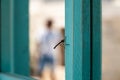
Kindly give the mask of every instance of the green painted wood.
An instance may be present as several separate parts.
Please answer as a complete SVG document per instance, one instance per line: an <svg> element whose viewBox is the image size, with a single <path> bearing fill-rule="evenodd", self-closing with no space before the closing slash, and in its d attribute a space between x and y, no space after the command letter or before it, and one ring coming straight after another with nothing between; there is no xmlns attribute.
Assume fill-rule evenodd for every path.
<svg viewBox="0 0 120 80"><path fill-rule="evenodd" d="M83 61L82 63L83 59L82 61L83 57L82 59L83 53L83 49L82 44L83 46L82 35L83 37L82 28L83 28L82 21L82 0L73 0L73 27L74 25L73 30L73 80L82 80L83 76L82 78L82 67Z"/></svg>
<svg viewBox="0 0 120 80"><path fill-rule="evenodd" d="M90 65L91 61L90 57L91 51L91 37L90 26L91 28L90 23L90 0L72 0L68 1L66 0L66 24L65 28L66 26L66 31L65 35L67 36L66 43L70 43L70 46L66 45L66 54L65 52L66 60L66 80L90 80Z"/></svg>
<svg viewBox="0 0 120 80"><path fill-rule="evenodd" d="M29 45L28 30L28 1L26 0L25 2L24 0L20 1L14 0L14 3L12 3L8 0L3 0L2 3L2 49L2 71L5 72L11 72L27 76L29 76L29 50L28 43ZM66 39L66 44L68 43L71 45L66 45L65 53L66 73L66 80L89 80L90 76L89 69L90 71L90 60L89 62L90 56L89 58L90 52L90 31L89 10L89 3L87 3L87 0L86 1L86 3L82 4L82 0L66 0L66 20L65 28L66 26L65 36L67 36ZM92 30L93 40L93 50L92 48L93 54L93 60L92 58L93 66L93 71L92 76L93 80L99 80L101 79L100 75L101 77L101 62L100 58L101 54L100 55L101 50L100 45L100 29L100 6L98 0L97 0L93 2L93 12L94 10L93 19L93 26ZM10 11L11 7L13 12ZM13 4L14 6L10 5ZM88 14L87 12L88 9ZM6 5L7 3L7 7ZM22 3L22 7L21 5ZM88 8L87 6L88 4ZM83 10L83 14L82 12Z"/></svg>
<svg viewBox="0 0 120 80"><path fill-rule="evenodd" d="M1 7L0 9L0 73L1 71ZM1 0L0 1L0 8L1 6Z"/></svg>
<svg viewBox="0 0 120 80"><path fill-rule="evenodd" d="M14 77L3 75L1 75L0 78L2 80L22 80L22 79Z"/></svg>
<svg viewBox="0 0 120 80"><path fill-rule="evenodd" d="M1 65L1 71L4 72L11 72L11 66L12 68L11 61L12 63L10 56L11 58L11 30L10 32L11 28L11 9L10 5L11 7L10 0L1 0L1 12L2 10L1 15L1 39L2 37L1 42L1 56L2 54L1 58L1 62L2 60Z"/></svg>
<svg viewBox="0 0 120 80"><path fill-rule="evenodd" d="M29 22L28 24L29 19L28 21L29 13L28 14L29 7L28 9L29 5L28 6L29 2L28 0L14 0L14 11L13 15L14 13L13 24L14 25L13 32L14 36L13 37L14 42L13 44L14 48L13 53L14 51L14 73L27 76L30 76L30 61L29 57L30 59L29 52L29 24L28 26Z"/></svg>
<svg viewBox="0 0 120 80"><path fill-rule="evenodd" d="M92 58L93 63L92 61L93 67L92 71L93 70L92 78L93 76L92 80L101 80L101 63L102 65L101 60L101 54L102 56L101 51L101 40L102 42L101 37L101 27L102 29L101 24L101 0L93 0L93 16L92 14L93 18L93 22L92 20L93 24L93 28L92 29L93 33L92 31L93 38L92 36L93 40L92 38L93 42L91 43L93 43L93 47L92 52L93 50L93 57L92 55L93 60Z"/></svg>
<svg viewBox="0 0 120 80"><path fill-rule="evenodd" d="M82 56L83 60L82 58L83 61L82 66L82 72L83 78L81 79L86 80L90 80L90 65L91 61L90 57L91 53L91 33L90 29L91 31L90 27L91 28L90 24L91 26L90 21L90 7L91 9L90 4L90 0L83 0L82 3L83 3L82 6L83 10L82 8L82 14L83 12L82 17L82 27L83 25L82 30L83 34L82 32L83 37L82 35L83 40L82 38L83 42L82 40L83 46L82 44L83 52Z"/></svg>
<svg viewBox="0 0 120 80"><path fill-rule="evenodd" d="M2 12L2 18L1 16L2 22L1 20L2 25L1 32L2 33L1 38L2 36L1 44L2 48L1 49L2 57L1 55L2 64L0 65L2 70L0 71L5 72L14 73L27 76L30 76L30 67L29 63L30 65L29 56L29 34L28 29L29 31L28 20L28 0L21 0L23 1L15 0L2 0L2 1L1 5L2 4L1 8Z"/></svg>
<svg viewBox="0 0 120 80"><path fill-rule="evenodd" d="M25 77L26 76L22 76L14 74L5 74L1 73L0 76L0 80L34 80L36 79Z"/></svg>
<svg viewBox="0 0 120 80"><path fill-rule="evenodd" d="M66 80L73 80L73 0L65 0L65 31L66 41L65 39L66 44L71 44L69 45L65 45L65 63L66 77L65 75Z"/></svg>

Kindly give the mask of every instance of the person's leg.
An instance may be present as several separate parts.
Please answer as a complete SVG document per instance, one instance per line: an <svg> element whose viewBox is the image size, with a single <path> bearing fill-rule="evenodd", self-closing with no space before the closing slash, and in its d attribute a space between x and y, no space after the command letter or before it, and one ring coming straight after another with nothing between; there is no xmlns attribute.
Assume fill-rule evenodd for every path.
<svg viewBox="0 0 120 80"><path fill-rule="evenodd" d="M39 70L38 71L40 76L42 76L42 75L46 62L45 56L43 55L39 61Z"/></svg>
<svg viewBox="0 0 120 80"><path fill-rule="evenodd" d="M50 62L49 61L50 65L51 75L50 73L51 76L51 80L56 80L55 73L55 61L52 55L49 60Z"/></svg>
<svg viewBox="0 0 120 80"><path fill-rule="evenodd" d="M42 65L41 68L43 68L46 66L44 65L50 65L48 67L50 68L50 72L51 80L56 80L55 77L54 71L55 67L55 64L54 57L50 55L46 54L45 53L44 58L41 64ZM42 70L44 69L40 69ZM43 64L43 62L44 62L44 63ZM42 72L43 71L41 71L41 72Z"/></svg>

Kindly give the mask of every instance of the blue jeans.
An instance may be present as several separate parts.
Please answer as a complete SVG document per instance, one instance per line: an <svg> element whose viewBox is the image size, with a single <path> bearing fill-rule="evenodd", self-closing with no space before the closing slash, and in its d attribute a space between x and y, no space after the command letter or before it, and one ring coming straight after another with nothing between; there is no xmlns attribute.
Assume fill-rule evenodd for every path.
<svg viewBox="0 0 120 80"><path fill-rule="evenodd" d="M45 66L48 65L50 65L48 66L52 69L50 70L54 70L54 57L52 55L44 54L42 55L41 56L41 57L39 61L39 73L41 74L43 71Z"/></svg>

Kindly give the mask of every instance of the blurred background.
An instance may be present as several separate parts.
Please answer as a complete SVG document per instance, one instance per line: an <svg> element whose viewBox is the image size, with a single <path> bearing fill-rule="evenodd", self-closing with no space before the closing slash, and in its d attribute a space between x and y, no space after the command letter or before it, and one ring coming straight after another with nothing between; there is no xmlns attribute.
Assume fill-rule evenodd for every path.
<svg viewBox="0 0 120 80"><path fill-rule="evenodd" d="M30 20L30 43L31 71L31 76L39 80L65 80L65 73L64 54L64 47L62 44L57 47L56 49L52 49L55 45L63 39L64 39L64 35L65 19L65 1L63 0L30 0L29 6ZM120 0L101 0L102 4L102 80L120 80L120 35ZM48 46L51 45L53 46Z"/></svg>
<svg viewBox="0 0 120 80"><path fill-rule="evenodd" d="M35 79L42 80L65 80L65 72L64 55L64 46L65 45L61 44L57 47L54 49L53 49L56 44L60 42L60 41L64 39L64 35L65 19L65 1L63 0L30 0L29 3L29 7L30 25L30 34L29 32L30 36L30 48L31 70L31 76L35 78Z"/></svg>
<svg viewBox="0 0 120 80"><path fill-rule="evenodd" d="M120 0L102 0L102 80L120 80Z"/></svg>

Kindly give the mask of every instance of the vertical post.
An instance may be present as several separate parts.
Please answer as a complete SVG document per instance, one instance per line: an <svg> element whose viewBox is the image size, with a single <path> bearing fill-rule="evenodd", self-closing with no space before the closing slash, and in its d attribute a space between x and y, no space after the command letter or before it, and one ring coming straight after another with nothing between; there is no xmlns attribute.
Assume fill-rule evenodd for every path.
<svg viewBox="0 0 120 80"><path fill-rule="evenodd" d="M29 31L28 24L28 9L29 11L28 6L28 0L1 0L1 56L2 54L1 59L1 71L4 72L18 74L22 75L29 76L30 72L30 67L29 63L30 65L29 56L29 34L28 29Z"/></svg>
<svg viewBox="0 0 120 80"><path fill-rule="evenodd" d="M92 56L92 80L101 80L101 40L102 42L101 37L101 27L102 29L101 24L101 2L103 1L99 0L92 0L92 21L93 19L92 24L92 46L93 44L92 49L92 53L93 51Z"/></svg>
<svg viewBox="0 0 120 80"><path fill-rule="evenodd" d="M0 73L1 71L1 7L0 9ZM0 8L1 6L1 0L0 1Z"/></svg>
<svg viewBox="0 0 120 80"><path fill-rule="evenodd" d="M82 28L83 30L82 19L82 13L83 15L82 11L83 9L82 8L82 4L83 6L82 0L73 0L73 80L82 80L83 76L82 75L82 71L83 59L82 61L83 57L82 58L83 54L83 40L82 35L83 37Z"/></svg>
<svg viewBox="0 0 120 80"><path fill-rule="evenodd" d="M73 80L73 0L65 0L65 35L66 37L65 44L71 44L69 45L65 45L65 68L66 72L65 70L66 74L66 77L65 75L66 80Z"/></svg>
<svg viewBox="0 0 120 80"><path fill-rule="evenodd" d="M11 72L9 73L13 72L11 70L12 66L11 62L12 64L11 56L12 52L11 54L11 44L12 46L11 41L11 14L12 16L11 11L11 5L10 1L12 0L1 0L1 65L0 65L1 67L1 71L4 72Z"/></svg>
<svg viewBox="0 0 120 80"><path fill-rule="evenodd" d="M90 20L91 22L90 13L91 15L90 10L90 0L66 0L66 24L65 28L66 26L66 31L65 35L68 37L66 42L71 44L69 45L71 46L67 46L65 47L66 49L66 56L65 54L66 58L66 80L90 80L91 76L90 70L91 60L90 56L91 54L91 25Z"/></svg>
<svg viewBox="0 0 120 80"><path fill-rule="evenodd" d="M13 27L14 25L13 30L13 35L14 33L13 38L14 44L13 42L14 50L13 49L14 57L14 73L27 76L30 76L30 62L29 57L30 59L29 52L29 23L28 25L29 21L28 23L29 19L28 21L29 14L28 9L29 11L29 5L28 7L29 1L27 0L14 0L14 11L13 15L14 13L13 24L14 22Z"/></svg>
<svg viewBox="0 0 120 80"><path fill-rule="evenodd" d="M83 59L82 63L83 62L82 66L82 70L83 80L90 80L91 75L90 72L91 63L90 65L91 61L91 57L90 59L91 53L91 48L92 50L91 45L91 25L90 27L91 23L90 21L91 21L90 15L91 15L90 11L91 7L90 4L90 0L83 0L82 3L83 3L82 6L83 4L82 9L83 9L82 12L83 13L82 16L82 27L83 37L82 35L83 40L82 38L83 42L81 43L83 43L82 48L83 46L83 54L82 59L83 57L82 61Z"/></svg>

